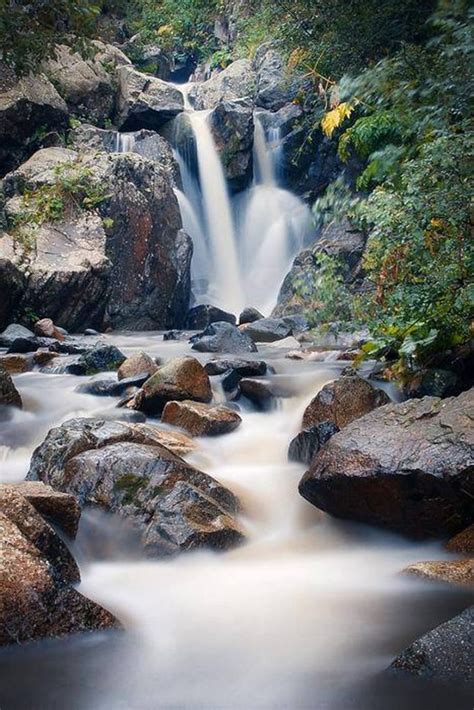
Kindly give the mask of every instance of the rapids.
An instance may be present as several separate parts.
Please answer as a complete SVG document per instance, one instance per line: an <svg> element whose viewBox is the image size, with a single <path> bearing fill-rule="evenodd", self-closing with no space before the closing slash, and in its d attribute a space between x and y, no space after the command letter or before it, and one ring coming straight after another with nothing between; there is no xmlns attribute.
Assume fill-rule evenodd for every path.
<svg viewBox="0 0 474 710"><path fill-rule="evenodd" d="M165 560L144 560L134 536L123 522L94 510L85 511L73 549L82 571L80 590L115 612L125 625L126 633L95 634L1 650L0 657L0 707L5 710L349 710L437 708L469 708L462 693L383 674L393 657L417 636L464 608L466 594L398 575L408 563L445 556L439 543L415 544L400 537L361 526L334 521L300 498L296 487L305 467L287 461L287 443L298 429L304 407L319 388L336 376L343 364L336 362L291 362L278 347L262 346L257 356L268 361L294 393L269 414L242 409L243 424L234 434L199 440L199 450L187 458L233 490L243 502L247 544L228 553L196 552ZM21 480L27 472L31 453L51 427L73 416L93 416L117 401L74 392L81 377L30 372L14 377L26 407L1 431L0 480ZM141 349L165 359L190 351L186 342L164 342L158 333L106 335L127 355Z"/></svg>

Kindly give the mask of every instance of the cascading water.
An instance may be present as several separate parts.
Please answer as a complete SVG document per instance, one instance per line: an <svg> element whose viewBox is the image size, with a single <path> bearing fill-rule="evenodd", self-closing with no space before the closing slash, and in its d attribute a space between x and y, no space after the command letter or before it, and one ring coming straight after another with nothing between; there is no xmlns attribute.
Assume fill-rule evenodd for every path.
<svg viewBox="0 0 474 710"><path fill-rule="evenodd" d="M267 136L259 114L255 114L254 179L250 188L238 195L231 197L227 188L224 172L208 120L209 111L193 111L187 97L189 86L180 86L185 98L186 111L176 122L177 133L184 131L186 135L175 136L175 154L180 166L183 186L183 191L177 191L184 227L193 239L194 246L193 271L193 291L196 304L208 302L236 313L244 306L252 305L266 314L270 313L276 302L278 291L296 253L300 250L311 231L311 213L299 198L278 185L279 166L281 154L281 139L278 128L269 128Z"/></svg>
<svg viewBox="0 0 474 710"><path fill-rule="evenodd" d="M135 138L133 133L123 133L117 132L116 136L116 140L115 151L119 153L134 152L135 146Z"/></svg>

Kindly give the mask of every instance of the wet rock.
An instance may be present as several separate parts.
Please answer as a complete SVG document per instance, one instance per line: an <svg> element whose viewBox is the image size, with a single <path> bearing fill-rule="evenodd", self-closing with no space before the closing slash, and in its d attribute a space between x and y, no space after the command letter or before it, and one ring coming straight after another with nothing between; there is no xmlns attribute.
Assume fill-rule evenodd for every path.
<svg viewBox="0 0 474 710"><path fill-rule="evenodd" d="M252 99L255 93L255 83L256 77L250 61L246 59L236 60L223 71L216 74L207 81L196 83L189 93L190 100L197 110L212 109L220 102L225 101L230 101L243 98L248 98Z"/></svg>
<svg viewBox="0 0 474 710"><path fill-rule="evenodd" d="M49 130L63 130L67 127L68 117L68 111L67 106L50 81L44 75L28 76L18 80L8 68L2 65L1 69L2 79L2 84L0 92L0 176L4 175L15 167L30 154L32 149L28 144L38 130L47 125Z"/></svg>
<svg viewBox="0 0 474 710"><path fill-rule="evenodd" d="M90 328L86 328L84 331L84 336L99 336L100 334L97 330Z"/></svg>
<svg viewBox="0 0 474 710"><path fill-rule="evenodd" d="M312 427L305 429L296 436L290 443L288 453L288 457L290 461L297 461L309 465L316 454L320 449L339 429L333 422L323 422Z"/></svg>
<svg viewBox="0 0 474 710"><path fill-rule="evenodd" d="M112 116L115 104L116 82L116 66L130 64L128 58L116 47L96 41L89 44L89 56L85 59L80 53L60 44L56 49L55 58L45 63L44 71L66 103L72 115L80 119L102 124Z"/></svg>
<svg viewBox="0 0 474 710"><path fill-rule="evenodd" d="M91 375L107 371L116 370L125 362L126 358L120 350L112 345L97 344L95 347L82 354L75 362L68 366L68 370L71 374L80 375Z"/></svg>
<svg viewBox="0 0 474 710"><path fill-rule="evenodd" d="M139 352L127 358L119 368L117 374L119 380L127 379L144 375L152 376L158 369L158 366L155 360L150 356L144 352Z"/></svg>
<svg viewBox="0 0 474 710"><path fill-rule="evenodd" d="M40 349L33 354L33 360L35 364L41 367L48 365L51 361L58 357L59 357L59 353L53 352L49 350L44 350Z"/></svg>
<svg viewBox="0 0 474 710"><path fill-rule="evenodd" d="M133 394L148 380L149 376L147 374L133 377L118 381L114 379L96 379L78 386L75 391L85 394L97 396L101 396L124 397L122 396Z"/></svg>
<svg viewBox="0 0 474 710"><path fill-rule="evenodd" d="M471 523L474 515L473 448L474 442L471 422L474 415L474 389L455 398L441 399L429 397L381 407L354 421L329 440L316 456L300 484L300 493L317 507L335 516L390 528L414 537L441 537L455 534Z"/></svg>
<svg viewBox="0 0 474 710"><path fill-rule="evenodd" d="M55 340L63 341L65 336L63 334L60 329L57 328L51 319L47 318L42 319L37 321L34 326L34 332L36 336L57 339Z"/></svg>
<svg viewBox="0 0 474 710"><path fill-rule="evenodd" d="M233 393L237 394L238 387L242 376L235 370L230 369L222 375L221 382L222 388L225 393Z"/></svg>
<svg viewBox="0 0 474 710"><path fill-rule="evenodd" d="M240 353L247 352L257 352L257 347L250 337L231 324L224 322L216 322L207 327L204 331L191 339L193 349L202 352Z"/></svg>
<svg viewBox="0 0 474 710"><path fill-rule="evenodd" d="M32 358L29 357L23 354L9 354L0 356L0 367L2 367L10 374L19 374L32 369L33 363Z"/></svg>
<svg viewBox="0 0 474 710"><path fill-rule="evenodd" d="M268 411L272 409L276 406L276 402L275 395L270 383L260 380L246 379L242 379L239 386L241 394L251 401L259 411Z"/></svg>
<svg viewBox="0 0 474 710"><path fill-rule="evenodd" d="M207 403L211 401L212 395L209 377L200 363L195 358L187 356L173 359L159 369L153 376L148 379L129 405L132 409L137 409L148 414L160 414L168 401L177 401L190 400Z"/></svg>
<svg viewBox="0 0 474 710"><path fill-rule="evenodd" d="M267 370L267 363L261 360L248 360L236 358L229 359L213 359L207 362L205 366L204 366L207 373L212 376L217 375L221 375L230 370L236 371L241 377L258 377L266 374Z"/></svg>
<svg viewBox="0 0 474 710"><path fill-rule="evenodd" d="M253 173L253 141L254 135L253 104L251 100L241 99L230 101L220 101L208 117L217 150L220 156L226 178L231 191L238 192L246 188L252 179Z"/></svg>
<svg viewBox="0 0 474 710"><path fill-rule="evenodd" d="M474 553L474 523L450 539L446 545L446 549L452 552L464 553L469 554Z"/></svg>
<svg viewBox="0 0 474 710"><path fill-rule="evenodd" d="M303 416L303 427L308 428L325 421L333 422L340 430L356 419L378 407L389 403L390 399L386 393L376 388L355 374L341 376L336 380L324 386L319 393L315 396L306 409Z"/></svg>
<svg viewBox="0 0 474 710"><path fill-rule="evenodd" d="M300 345L297 339L291 336L279 340L268 343L268 347L270 347L273 349L279 349L281 350L290 349L294 352Z"/></svg>
<svg viewBox="0 0 474 710"><path fill-rule="evenodd" d="M185 327L190 330L203 330L213 323L220 322L226 322L236 325L236 319L234 315L226 312L212 305L200 305L193 308L188 312Z"/></svg>
<svg viewBox="0 0 474 710"><path fill-rule="evenodd" d="M56 343L55 339L35 336L29 337L19 337L14 340L13 341L8 348L7 353L10 354L22 354L35 352L41 348L48 348Z"/></svg>
<svg viewBox="0 0 474 710"><path fill-rule="evenodd" d="M182 337L183 334L182 331L175 330L171 330L166 332L163 334L163 341L179 341Z"/></svg>
<svg viewBox="0 0 474 710"><path fill-rule="evenodd" d="M91 418L107 421L116 421L130 423L145 423L147 419L145 415L141 412L128 410L117 407L106 409L94 412L94 416Z"/></svg>
<svg viewBox="0 0 474 710"><path fill-rule="evenodd" d="M132 131L144 128L155 130L159 129L162 125L184 110L183 96L180 91L162 80L139 72L128 66L123 66L118 69L118 82L119 86L117 123L121 130Z"/></svg>
<svg viewBox="0 0 474 710"><path fill-rule="evenodd" d="M189 401L179 402L169 402L165 405L161 419L165 423L184 429L193 436L214 436L229 433L235 430L242 422L241 418L234 410L222 405L211 405Z"/></svg>
<svg viewBox="0 0 474 710"><path fill-rule="evenodd" d="M11 494L18 498L18 496L25 498L42 517L47 519L71 538L75 538L78 528L81 511L80 507L75 497L69 494L59 492L39 481L22 481L15 483L0 484L0 499L12 501ZM19 506L18 511L18 520L14 521L21 526L22 522L21 517L26 508ZM42 524L38 538L44 538L43 530L49 531ZM2 511L11 518L4 505ZM29 516L24 514L25 519ZM9 511L11 507L9 502Z"/></svg>
<svg viewBox="0 0 474 710"><path fill-rule="evenodd" d="M89 343L84 343L82 340L69 337L67 341L58 341L49 346L49 350L54 353L72 355L87 353L91 351L92 347Z"/></svg>
<svg viewBox="0 0 474 710"><path fill-rule="evenodd" d="M255 342L262 342L269 343L280 340L292 335L293 329L292 324L287 322L283 319L268 318L264 318L244 325L244 332Z"/></svg>
<svg viewBox="0 0 474 710"><path fill-rule="evenodd" d="M109 612L77 592L70 584L79 580L79 571L67 548L51 527L45 523L28 501L17 493L3 491L0 497L0 585L2 592L2 604L0 610L0 645L16 644L43 638L116 627L119 623Z"/></svg>
<svg viewBox="0 0 474 710"><path fill-rule="evenodd" d="M404 572L408 574L436 581L444 582L464 586L474 586L474 559L469 559L418 562L405 568Z"/></svg>
<svg viewBox="0 0 474 710"><path fill-rule="evenodd" d="M402 671L422 677L449 681L474 682L474 676L474 605L453 618L432 630L417 640L394 660L391 666L391 670Z"/></svg>
<svg viewBox="0 0 474 710"><path fill-rule="evenodd" d="M22 409L22 400L14 384L10 375L5 368L0 365L0 408L6 406L11 406Z"/></svg>
<svg viewBox="0 0 474 710"><path fill-rule="evenodd" d="M40 478L55 488L77 496L81 505L92 504L129 518L140 534L144 548L150 555L166 555L203 546L218 549L228 549L243 541L243 533L235 519L240 504L232 493L209 476L197 470L159 443L153 428L145 425L128 425L117 422L82 420L70 420L58 428L51 430L43 444L34 452L28 477L31 481Z"/></svg>
<svg viewBox="0 0 474 710"><path fill-rule="evenodd" d="M23 326L18 324L12 323L0 334L0 347L9 347L16 339L21 338L27 338L34 337L34 333L30 330Z"/></svg>
<svg viewBox="0 0 474 710"><path fill-rule="evenodd" d="M239 317L239 325L243 325L248 323L252 323L264 318L264 316L256 309L252 307L246 307L241 313Z"/></svg>

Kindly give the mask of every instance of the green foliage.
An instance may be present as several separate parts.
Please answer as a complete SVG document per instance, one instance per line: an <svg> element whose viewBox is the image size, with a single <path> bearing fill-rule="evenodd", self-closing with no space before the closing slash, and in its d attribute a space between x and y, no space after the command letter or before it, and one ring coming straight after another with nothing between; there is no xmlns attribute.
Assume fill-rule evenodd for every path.
<svg viewBox="0 0 474 710"><path fill-rule="evenodd" d="M210 59L210 67L212 70L218 68L225 69L233 60L233 54L229 47L223 47L213 53Z"/></svg>
<svg viewBox="0 0 474 710"><path fill-rule="evenodd" d="M37 229L44 223L54 223L71 213L84 210L95 210L102 202L110 197L103 186L95 182L92 178L92 170L77 161L59 165L54 168L55 178L53 182L41 186L34 190L26 190L22 196L20 209L10 221L10 231L12 235L24 248L27 252L34 248Z"/></svg>
<svg viewBox="0 0 474 710"><path fill-rule="evenodd" d="M321 227L330 223L339 221L345 217L347 217L353 221L357 221L359 210L360 198L354 194L345 181L343 177L339 177L330 184L322 196L317 199L313 206L313 212L316 226Z"/></svg>
<svg viewBox="0 0 474 710"><path fill-rule="evenodd" d="M79 37L90 36L94 32L96 19L100 12L100 3L89 2L88 0L34 0L0 0L0 60L20 75L36 69L43 59L53 57L55 44L69 40L73 34Z"/></svg>
<svg viewBox="0 0 474 710"><path fill-rule="evenodd" d="M349 323L352 319L352 297L344 281L345 265L335 258L321 252L315 253L316 268L311 278L301 278L295 281L294 288L296 298L304 304L305 313L312 328L331 322Z"/></svg>

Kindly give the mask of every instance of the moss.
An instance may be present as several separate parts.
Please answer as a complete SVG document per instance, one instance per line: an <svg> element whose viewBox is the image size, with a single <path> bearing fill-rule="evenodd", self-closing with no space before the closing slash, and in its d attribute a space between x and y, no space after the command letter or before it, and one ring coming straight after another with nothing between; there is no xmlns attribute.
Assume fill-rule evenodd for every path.
<svg viewBox="0 0 474 710"><path fill-rule="evenodd" d="M114 485L114 490L123 493L122 503L126 504L133 504L135 496L136 496L140 489L146 485L146 480L132 474L126 474L117 479Z"/></svg>

